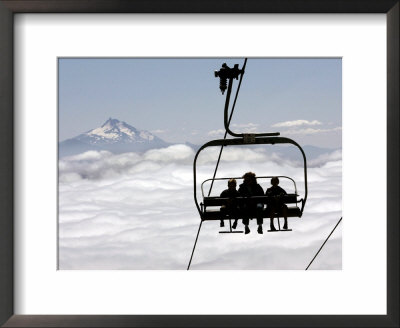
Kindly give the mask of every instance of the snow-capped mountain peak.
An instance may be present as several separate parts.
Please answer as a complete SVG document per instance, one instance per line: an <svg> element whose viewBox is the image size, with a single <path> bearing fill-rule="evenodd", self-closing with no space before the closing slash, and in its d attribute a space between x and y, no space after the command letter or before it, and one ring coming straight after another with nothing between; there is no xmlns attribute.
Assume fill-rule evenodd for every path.
<svg viewBox="0 0 400 328"><path fill-rule="evenodd" d="M128 124L124 122L117 119L110 118L100 127L96 128L89 131L79 136L78 135L79 140L83 140L92 144L107 143L118 143L147 142L151 142L156 138L153 134L148 131L143 130L139 130Z"/></svg>
<svg viewBox="0 0 400 328"><path fill-rule="evenodd" d="M63 156L75 154L90 150L107 150L114 153L133 152L142 152L150 149L167 147L169 144L146 130L140 130L124 122L117 119L109 118L105 123L98 127L81 134L73 138L64 141L60 143L59 152L59 156Z"/></svg>

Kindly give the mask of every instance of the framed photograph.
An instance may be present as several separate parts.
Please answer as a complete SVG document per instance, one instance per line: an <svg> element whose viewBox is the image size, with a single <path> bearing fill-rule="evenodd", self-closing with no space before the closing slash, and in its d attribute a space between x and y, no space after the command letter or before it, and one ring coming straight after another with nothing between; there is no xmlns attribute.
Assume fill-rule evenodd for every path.
<svg viewBox="0 0 400 328"><path fill-rule="evenodd" d="M59 128L58 169L58 270L196 270L304 270L318 249L341 217L342 89L342 58L68 58L58 58L58 124ZM321 270L342 270L341 231L339 227L325 250L311 268ZM221 127L232 93L237 93L235 110L229 125L231 134L241 130L253 141L237 144L243 137L227 138L223 148L219 145L226 132ZM233 77L231 83L213 75L238 73L241 78L240 82ZM199 248L194 247L197 230L200 238ZM118 198L107 196L111 188ZM301 228L302 217L306 226L319 228ZM199 222L207 223L198 229ZM102 90L108 90L101 99ZM230 194L231 200L223 199Z"/></svg>
<svg viewBox="0 0 400 328"><path fill-rule="evenodd" d="M398 87L399 1L309 2L288 1L276 3L194 3L189 6L181 2L92 1L88 3L61 1L1 1L1 98L2 117L1 198L3 213L1 217L0 324L7 326L189 326L355 326L398 326L398 193L399 105Z"/></svg>

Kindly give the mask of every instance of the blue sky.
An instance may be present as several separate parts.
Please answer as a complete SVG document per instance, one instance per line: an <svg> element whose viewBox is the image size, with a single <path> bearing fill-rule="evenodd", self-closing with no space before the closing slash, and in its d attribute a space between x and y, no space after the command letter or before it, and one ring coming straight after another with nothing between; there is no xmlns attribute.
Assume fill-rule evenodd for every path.
<svg viewBox="0 0 400 328"><path fill-rule="evenodd" d="M213 73L225 62L230 66L236 63L243 65L244 58L227 59L223 58L205 59L187 58L166 59L154 58L143 59L133 58L96 59L60 58L59 63L59 140L62 141L99 126L110 117L124 121L139 129L149 130L167 142L189 142L201 144L209 140L223 137L223 109L225 98L219 91L219 82ZM279 131L282 135L294 139L303 145L311 145L334 148L341 147L342 105L342 74L341 59L337 58L313 59L265 58L249 58L231 125L233 131L274 132ZM235 80L234 91L237 85Z"/></svg>

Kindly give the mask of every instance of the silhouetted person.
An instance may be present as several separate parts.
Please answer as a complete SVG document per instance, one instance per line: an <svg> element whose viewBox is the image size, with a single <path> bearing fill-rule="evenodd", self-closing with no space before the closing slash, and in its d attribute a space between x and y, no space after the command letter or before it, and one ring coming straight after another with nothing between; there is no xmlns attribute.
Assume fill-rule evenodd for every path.
<svg viewBox="0 0 400 328"><path fill-rule="evenodd" d="M239 191L240 195L244 197L259 196L263 196L264 192L261 186L257 182L255 173L251 172L248 172L243 175L244 182L239 186ZM243 221L244 226L245 224L245 234L248 234L250 232L249 225L249 217L255 215L257 218L258 229L258 233L262 234L263 232L262 228L263 220L262 216L263 204L252 201L254 202L249 202L242 208L244 216ZM235 228L237 226L234 224Z"/></svg>
<svg viewBox="0 0 400 328"><path fill-rule="evenodd" d="M228 181L228 189L224 190L220 195L221 198L229 198L229 199L226 205L222 205L220 210L224 215L227 214L236 218L238 210L236 201L234 199L239 196L240 196L239 192L235 189L237 184L235 179L231 179L229 180ZM224 227L224 220L221 220L220 225L220 227Z"/></svg>
<svg viewBox="0 0 400 328"><path fill-rule="evenodd" d="M274 224L274 219L275 213L281 211L284 217L284 224L283 229L288 229L287 218L287 207L283 201L283 196L287 194L285 190L279 186L279 179L280 178L276 177L271 178L271 183L272 187L268 188L265 195L270 196L267 202L267 211L269 215L270 219L270 230L276 231Z"/></svg>

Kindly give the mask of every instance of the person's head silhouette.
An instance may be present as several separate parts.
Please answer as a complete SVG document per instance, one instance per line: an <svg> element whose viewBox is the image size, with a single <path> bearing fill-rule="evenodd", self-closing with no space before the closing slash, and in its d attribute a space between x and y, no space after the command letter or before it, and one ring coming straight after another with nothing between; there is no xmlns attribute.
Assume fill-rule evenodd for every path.
<svg viewBox="0 0 400 328"><path fill-rule="evenodd" d="M256 184L256 174L252 172L249 172L245 173L242 177L244 180L244 184L249 185Z"/></svg>
<svg viewBox="0 0 400 328"><path fill-rule="evenodd" d="M279 185L279 179L278 177L275 177L271 178L271 184L272 186L276 186Z"/></svg>
<svg viewBox="0 0 400 328"><path fill-rule="evenodd" d="M235 179L231 178L233 179L229 179L228 182L228 189L231 190L235 190L236 188L236 184L237 184Z"/></svg>

